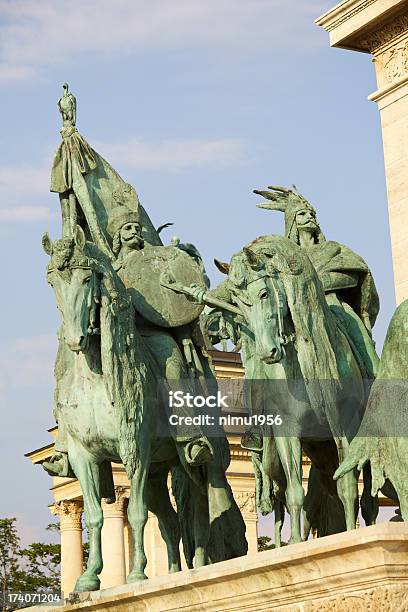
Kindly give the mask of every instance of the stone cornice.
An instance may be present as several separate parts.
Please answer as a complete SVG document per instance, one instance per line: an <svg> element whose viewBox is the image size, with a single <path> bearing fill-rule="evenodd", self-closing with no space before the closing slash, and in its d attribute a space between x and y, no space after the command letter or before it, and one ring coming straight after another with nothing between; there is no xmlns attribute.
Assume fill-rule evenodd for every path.
<svg viewBox="0 0 408 612"><path fill-rule="evenodd" d="M316 24L324 28L328 32L330 32L352 18L359 13L378 0L345 0L334 7L315 20Z"/></svg>
<svg viewBox="0 0 408 612"><path fill-rule="evenodd" d="M330 34L330 44L337 47L356 50L362 52L371 53L372 49L384 44L387 38L394 39L404 27L405 22L403 13L407 13L407 5L406 0L346 0L329 11L316 20L316 24L324 28Z"/></svg>

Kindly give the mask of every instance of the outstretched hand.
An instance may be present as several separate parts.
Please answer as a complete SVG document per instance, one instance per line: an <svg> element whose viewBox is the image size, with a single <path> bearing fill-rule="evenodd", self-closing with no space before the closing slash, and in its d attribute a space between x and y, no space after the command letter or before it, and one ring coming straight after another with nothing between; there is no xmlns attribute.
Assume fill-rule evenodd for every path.
<svg viewBox="0 0 408 612"><path fill-rule="evenodd" d="M204 299L206 292L206 290L193 283L188 287L185 288L187 298L200 304L204 303Z"/></svg>

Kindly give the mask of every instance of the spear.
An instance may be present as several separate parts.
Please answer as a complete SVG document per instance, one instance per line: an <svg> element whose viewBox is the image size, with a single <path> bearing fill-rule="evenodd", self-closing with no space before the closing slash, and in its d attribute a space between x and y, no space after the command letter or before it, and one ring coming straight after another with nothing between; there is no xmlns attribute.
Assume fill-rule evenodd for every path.
<svg viewBox="0 0 408 612"><path fill-rule="evenodd" d="M214 297L205 293L203 297L203 300L207 305L219 308L242 316L242 313L239 308L229 303ZM193 297L192 288L185 286L178 282L173 282L162 280L159 283L163 286L177 293L186 295L187 296Z"/></svg>

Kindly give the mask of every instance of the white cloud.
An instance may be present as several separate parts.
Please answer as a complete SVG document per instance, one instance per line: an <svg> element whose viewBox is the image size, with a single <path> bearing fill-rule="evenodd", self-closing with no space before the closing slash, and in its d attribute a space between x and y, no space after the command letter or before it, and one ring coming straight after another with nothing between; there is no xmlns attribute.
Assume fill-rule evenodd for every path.
<svg viewBox="0 0 408 612"><path fill-rule="evenodd" d="M99 142L93 141L96 150L114 166L125 166L145 170L155 170L178 171L188 168L206 166L221 167L242 165L248 162L247 148L243 141L232 139L216 139L212 140L196 140L151 142L135 140L131 140L124 142Z"/></svg>
<svg viewBox="0 0 408 612"><path fill-rule="evenodd" d="M47 220L51 218L52 214L51 209L46 205L42 203L38 204L39 197L43 201L48 199L50 170L46 168L45 163L37 167L24 164L23 165L7 166L0 167L0 222L27 222Z"/></svg>
<svg viewBox="0 0 408 612"><path fill-rule="evenodd" d="M0 221L5 222L14 221L19 222L36 221L47 220L51 218L51 212L49 208L45 206L15 206L17 207L0 208Z"/></svg>
<svg viewBox="0 0 408 612"><path fill-rule="evenodd" d="M22 164L23 165L5 166L0 167L0 188L3 193L13 194L17 188L19 195L27 194L37 195L49 192L50 170L44 164L37 166Z"/></svg>
<svg viewBox="0 0 408 612"><path fill-rule="evenodd" d="M198 46L219 49L229 49L236 53L244 50L264 48L266 53L274 48L291 49L302 49L316 46L320 40L313 20L332 5L332 0L159 0L149 2L141 0L83 0L79 5L67 0L0 0L0 38L3 63L0 67L0 80L20 80L34 75L44 67L74 61L76 56L90 54L109 55L116 54L123 55L174 48L190 49Z"/></svg>
<svg viewBox="0 0 408 612"><path fill-rule="evenodd" d="M57 340L56 335L43 335L17 339L2 347L2 351L0 359L0 390L9 387L30 387L50 381L57 350Z"/></svg>
<svg viewBox="0 0 408 612"><path fill-rule="evenodd" d="M224 138L224 139L203 140L167 141L154 142L134 140L119 142L106 142L89 139L92 146L116 168L133 168L146 171L181 171L191 168L240 166L249 162L248 145L241 140ZM38 167L27 165L3 166L0 170L0 222L32 222L52 219L53 215L59 214L59 203L55 202L56 194L49 194L50 169L42 162ZM50 201L50 206L45 205Z"/></svg>

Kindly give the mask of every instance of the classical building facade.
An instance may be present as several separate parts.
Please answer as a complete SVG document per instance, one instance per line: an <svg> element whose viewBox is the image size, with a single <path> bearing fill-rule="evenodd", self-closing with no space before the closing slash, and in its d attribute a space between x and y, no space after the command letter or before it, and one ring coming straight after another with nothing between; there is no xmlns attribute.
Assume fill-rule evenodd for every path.
<svg viewBox="0 0 408 612"><path fill-rule="evenodd" d="M396 298L398 304L408 297L408 168L408 2L404 0L345 0L319 18L316 23L328 32L332 46L366 53L370 55L375 66L378 89L369 96L369 100L377 103L380 112L383 142L386 179Z"/></svg>

